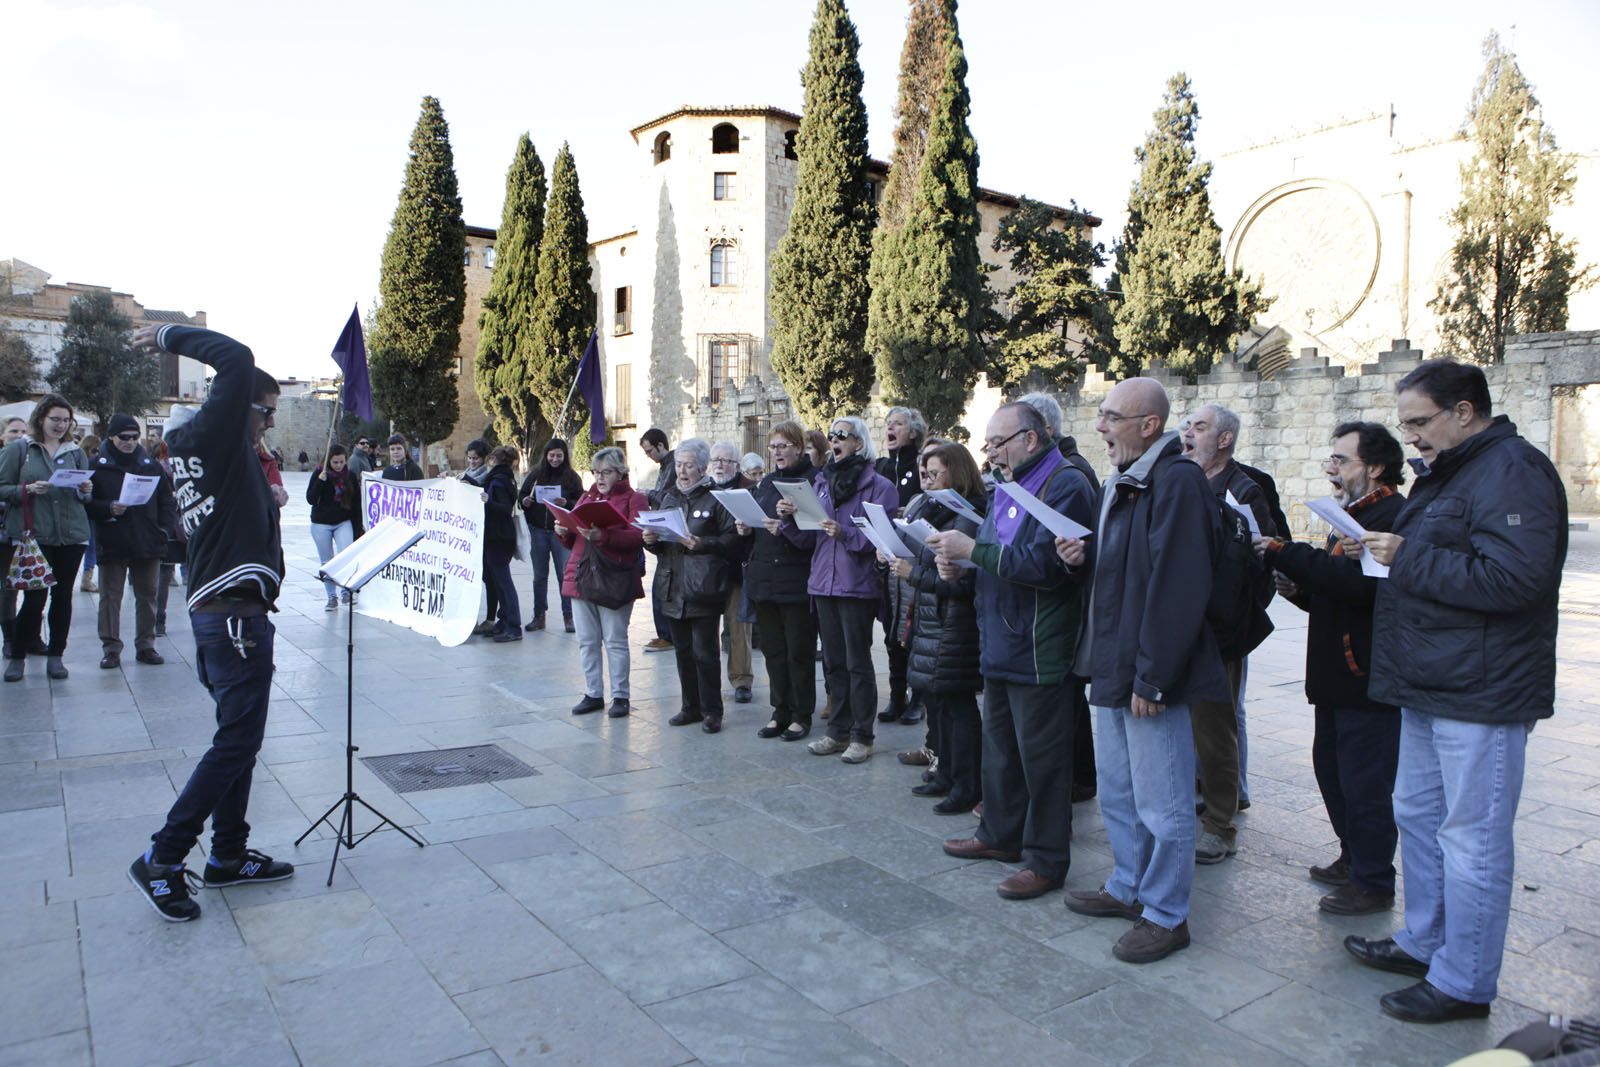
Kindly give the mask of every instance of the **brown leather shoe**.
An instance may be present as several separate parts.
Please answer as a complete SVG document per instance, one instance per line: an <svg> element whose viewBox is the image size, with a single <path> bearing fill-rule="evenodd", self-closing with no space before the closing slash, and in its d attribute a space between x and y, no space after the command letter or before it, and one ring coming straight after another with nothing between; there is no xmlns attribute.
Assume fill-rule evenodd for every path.
<svg viewBox="0 0 1600 1067"><path fill-rule="evenodd" d="M1004 862L1018 862L1021 857L1020 852L1004 850L990 845L975 837L945 840L943 847L945 853L956 858L969 859L989 859Z"/></svg>
<svg viewBox="0 0 1600 1067"><path fill-rule="evenodd" d="M1060 889L1064 883L1064 879L1050 879L1028 868L1023 868L1002 881L996 888L998 895L1005 899L1018 900L1033 899L1053 890Z"/></svg>
<svg viewBox="0 0 1600 1067"><path fill-rule="evenodd" d="M1133 928L1123 935L1113 947L1113 954L1122 961L1137 964L1153 962L1163 959L1190 944L1190 937L1186 921L1170 930L1142 918Z"/></svg>
<svg viewBox="0 0 1600 1067"><path fill-rule="evenodd" d="M1347 860L1340 858L1324 866L1311 866L1308 870L1311 879L1322 884L1338 887L1348 884L1349 880L1349 864Z"/></svg>
<svg viewBox="0 0 1600 1067"><path fill-rule="evenodd" d="M1115 917L1137 922L1142 918L1142 906L1137 903L1125 904L1102 889L1091 892L1074 891L1067 894L1066 907L1076 913L1094 917Z"/></svg>

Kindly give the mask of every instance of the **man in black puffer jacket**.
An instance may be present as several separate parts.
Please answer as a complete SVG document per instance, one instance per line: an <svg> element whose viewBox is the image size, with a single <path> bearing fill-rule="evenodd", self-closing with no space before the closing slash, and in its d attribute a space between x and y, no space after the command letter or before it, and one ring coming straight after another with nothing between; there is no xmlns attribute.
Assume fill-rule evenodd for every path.
<svg viewBox="0 0 1600 1067"><path fill-rule="evenodd" d="M1256 538L1257 551L1280 578L1279 589L1308 615L1305 692L1315 709L1313 765L1331 824L1340 842L1340 856L1331 864L1309 868L1312 879L1336 888L1319 902L1323 911L1347 916L1390 910L1394 893L1397 832L1391 803L1399 749L1400 727L1399 708L1373 700L1367 691L1372 658L1372 611L1380 580L1363 574L1360 559L1349 554L1338 535L1330 535L1324 549L1267 537ZM1389 531L1406 501L1397 489L1405 477L1401 445L1382 424L1348 422L1336 427L1325 471L1347 513L1366 530Z"/></svg>
<svg viewBox="0 0 1600 1067"><path fill-rule="evenodd" d="M1376 598L1371 696L1402 708L1400 753L1394 798L1404 868L1405 926L1390 939L1346 938L1346 949L1367 965L1423 979L1379 999L1384 1011L1403 1020L1432 1022L1487 1016L1497 985L1508 924L1514 860L1513 825L1522 785L1527 737L1538 720L1553 715L1559 590L1567 548L1567 500L1551 460L1518 435L1506 416L1493 417L1487 381L1479 367L1432 359L1397 382L1397 410L1403 437L1420 455L1415 486L1391 533L1368 532L1365 549L1390 570Z"/></svg>
<svg viewBox="0 0 1600 1067"><path fill-rule="evenodd" d="M130 581L134 588L136 629L136 659L143 664L160 665L165 661L155 647L158 587L161 564L167 549L167 531L175 527L176 515L172 482L159 463L140 447L138 422L130 415L116 413L109 422L107 437L94 461L93 494L84 505L96 525L101 581L98 624L103 653L100 668L117 669L123 646L119 631L124 587ZM118 502L127 475L157 479L151 496L143 504L129 505Z"/></svg>

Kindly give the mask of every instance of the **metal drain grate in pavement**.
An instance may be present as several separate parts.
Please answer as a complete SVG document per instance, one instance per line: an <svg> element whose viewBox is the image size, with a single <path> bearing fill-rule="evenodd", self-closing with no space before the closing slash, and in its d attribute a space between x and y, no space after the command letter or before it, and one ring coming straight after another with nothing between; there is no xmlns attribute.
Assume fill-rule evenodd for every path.
<svg viewBox="0 0 1600 1067"><path fill-rule="evenodd" d="M457 748L432 750L361 758L361 762L397 793L404 793L530 777L540 773L493 744Z"/></svg>

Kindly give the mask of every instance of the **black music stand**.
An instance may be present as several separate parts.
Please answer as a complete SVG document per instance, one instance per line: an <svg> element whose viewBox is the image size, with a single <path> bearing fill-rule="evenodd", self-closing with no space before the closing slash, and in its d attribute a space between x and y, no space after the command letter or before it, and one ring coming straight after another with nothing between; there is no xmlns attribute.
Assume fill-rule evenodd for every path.
<svg viewBox="0 0 1600 1067"><path fill-rule="evenodd" d="M326 884L331 887L341 847L353 850L357 845L386 825L395 829L419 847L424 847L424 842L365 801L355 790L353 784L353 761L359 748L353 744L353 667L355 594L390 563L423 538L423 532L392 520L381 525L329 560L318 572L318 577L332 582L349 593L347 620L347 706L346 789L343 795L293 843L297 847L321 824L326 823L336 831L336 842ZM358 804L378 818L377 824L357 837L354 832L354 807ZM331 815L342 808L341 816L336 825Z"/></svg>

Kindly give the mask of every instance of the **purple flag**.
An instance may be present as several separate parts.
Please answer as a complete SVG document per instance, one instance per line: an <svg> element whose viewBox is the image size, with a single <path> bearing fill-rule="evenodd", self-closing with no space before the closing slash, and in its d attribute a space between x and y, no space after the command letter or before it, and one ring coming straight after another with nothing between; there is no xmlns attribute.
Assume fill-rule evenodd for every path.
<svg viewBox="0 0 1600 1067"><path fill-rule="evenodd" d="M372 398L367 358L358 305L353 310L330 356L339 367L344 377L342 394L344 410L367 420L372 420Z"/></svg>
<svg viewBox="0 0 1600 1067"><path fill-rule="evenodd" d="M592 331L578 369L576 387L590 411L590 442L597 445L605 439L607 428L605 414L602 375L596 332Z"/></svg>

